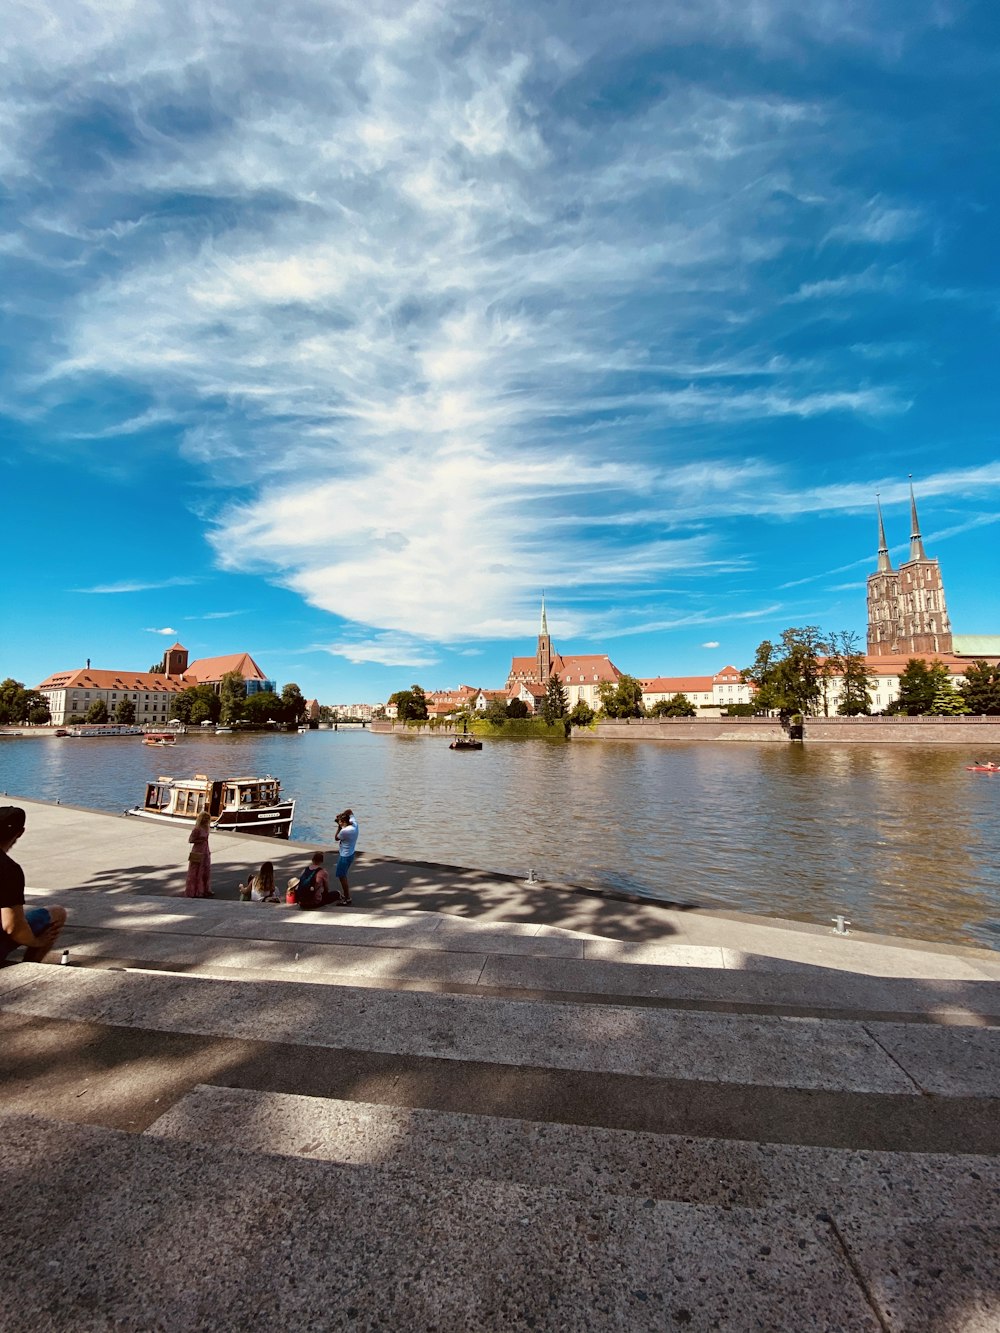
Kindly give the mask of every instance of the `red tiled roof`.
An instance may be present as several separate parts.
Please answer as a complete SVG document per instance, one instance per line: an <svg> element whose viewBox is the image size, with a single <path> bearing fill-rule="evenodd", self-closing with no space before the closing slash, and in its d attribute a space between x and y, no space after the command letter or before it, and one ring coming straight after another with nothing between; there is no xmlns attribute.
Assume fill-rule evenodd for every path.
<svg viewBox="0 0 1000 1333"><path fill-rule="evenodd" d="M553 673L558 674L563 684L593 682L595 678L599 681L616 682L622 674L606 655L570 655L554 654Z"/></svg>
<svg viewBox="0 0 1000 1333"><path fill-rule="evenodd" d="M221 680L222 676L233 671L239 672L245 680L267 680L266 676L248 653L244 652L217 657L200 659L186 666L184 677L188 684L211 683Z"/></svg>
<svg viewBox="0 0 1000 1333"><path fill-rule="evenodd" d="M700 692L712 693L714 677L709 676L700 677L656 678L640 681L644 693L664 693L668 694Z"/></svg>
<svg viewBox="0 0 1000 1333"><path fill-rule="evenodd" d="M136 691L179 692L185 688L178 678L156 673L145 673L81 668L70 672L56 672L51 675L36 688L40 690L51 689L90 689Z"/></svg>

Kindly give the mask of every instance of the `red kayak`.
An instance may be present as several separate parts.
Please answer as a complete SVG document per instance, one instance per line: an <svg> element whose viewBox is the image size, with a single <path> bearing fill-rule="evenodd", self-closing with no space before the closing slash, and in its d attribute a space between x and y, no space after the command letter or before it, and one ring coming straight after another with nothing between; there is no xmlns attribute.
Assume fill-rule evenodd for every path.
<svg viewBox="0 0 1000 1333"><path fill-rule="evenodd" d="M992 764L974 765L967 766L967 771L990 773L1000 773L1000 765Z"/></svg>

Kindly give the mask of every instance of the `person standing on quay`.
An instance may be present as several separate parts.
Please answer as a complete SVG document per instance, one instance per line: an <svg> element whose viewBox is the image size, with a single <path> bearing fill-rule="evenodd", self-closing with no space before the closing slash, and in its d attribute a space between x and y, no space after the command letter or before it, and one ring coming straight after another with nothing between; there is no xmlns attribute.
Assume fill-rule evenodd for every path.
<svg viewBox="0 0 1000 1333"><path fill-rule="evenodd" d="M211 855L209 845L210 817L207 811L202 811L197 817L188 840L191 845L189 856L184 896L191 898L210 898L215 897L210 888L211 870Z"/></svg>
<svg viewBox="0 0 1000 1333"><path fill-rule="evenodd" d="M340 902L346 905L352 905L347 876L354 857L359 831L358 823L351 809L349 808L336 816L337 828L335 835L339 851L335 874L340 884L341 894Z"/></svg>
<svg viewBox="0 0 1000 1333"><path fill-rule="evenodd" d="M17 947L25 946L24 961L41 962L52 947L67 919L67 910L60 906L24 909L25 877L22 867L8 854L25 831L26 812L18 807L0 807L0 963Z"/></svg>

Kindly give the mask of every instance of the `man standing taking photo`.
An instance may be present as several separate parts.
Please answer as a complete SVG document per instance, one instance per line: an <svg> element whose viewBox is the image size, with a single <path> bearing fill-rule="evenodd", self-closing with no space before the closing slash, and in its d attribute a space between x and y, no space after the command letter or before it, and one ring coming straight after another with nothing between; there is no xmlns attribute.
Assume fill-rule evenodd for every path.
<svg viewBox="0 0 1000 1333"><path fill-rule="evenodd" d="M25 946L24 961L41 962L54 944L67 918L67 911L61 907L24 909L25 876L21 867L9 854L25 830L26 812L18 807L0 807L0 963L18 946Z"/></svg>

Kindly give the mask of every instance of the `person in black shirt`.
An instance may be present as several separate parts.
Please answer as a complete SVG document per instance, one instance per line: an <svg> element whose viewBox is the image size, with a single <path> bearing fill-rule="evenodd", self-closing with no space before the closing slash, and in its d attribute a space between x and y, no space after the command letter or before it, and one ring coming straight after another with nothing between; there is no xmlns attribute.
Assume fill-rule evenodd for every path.
<svg viewBox="0 0 1000 1333"><path fill-rule="evenodd" d="M0 807L0 963L18 946L25 946L24 961L41 962L54 944L67 919L67 911L60 907L24 909L25 876L22 867L8 854L25 830L26 812L18 807Z"/></svg>

